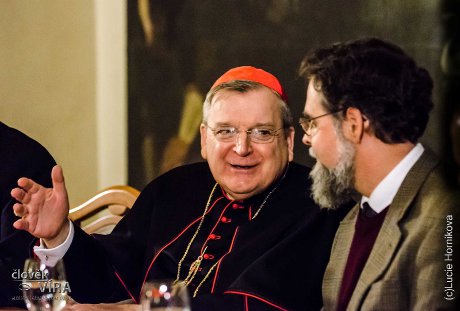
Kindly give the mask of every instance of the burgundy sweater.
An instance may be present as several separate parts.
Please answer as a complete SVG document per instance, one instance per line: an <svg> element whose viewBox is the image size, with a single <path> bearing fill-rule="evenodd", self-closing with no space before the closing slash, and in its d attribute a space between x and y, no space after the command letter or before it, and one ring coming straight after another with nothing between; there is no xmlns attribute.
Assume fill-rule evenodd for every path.
<svg viewBox="0 0 460 311"><path fill-rule="evenodd" d="M364 209L360 209L355 226L355 230L347 262L345 267L338 299L338 304L337 311L345 310L350 300L361 273L372 249L383 222L388 208L387 208L371 217L365 215Z"/></svg>

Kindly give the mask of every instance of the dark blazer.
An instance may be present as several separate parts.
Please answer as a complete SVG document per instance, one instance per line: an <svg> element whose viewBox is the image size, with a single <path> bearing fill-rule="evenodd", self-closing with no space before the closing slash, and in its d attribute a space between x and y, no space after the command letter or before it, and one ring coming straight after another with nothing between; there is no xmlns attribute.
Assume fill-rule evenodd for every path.
<svg viewBox="0 0 460 311"><path fill-rule="evenodd" d="M6 125L0 122L0 211L1 218L0 225L0 306L24 306L22 299L17 300L23 295L18 288L19 283L12 280L12 274L14 269L22 269L25 259L31 255L27 246L33 242L34 238L25 231L19 231L13 228L12 224L18 218L14 216L12 205L15 203L10 194L11 190L17 186L17 180L21 177L29 177L47 187L51 187L51 169L55 165L55 161L46 149L36 141L17 130Z"/></svg>
<svg viewBox="0 0 460 311"><path fill-rule="evenodd" d="M458 225L456 221L460 205L458 194L448 190L441 177L438 159L426 148L421 157L412 168L406 177L387 212L387 214L366 264L361 274L348 306L347 310L436 310L453 308L452 302L446 299L445 286L449 286L449 279L444 270L451 261L446 261L445 255L453 240L448 240L448 231ZM323 296L325 310L335 310L343 273L354 233L354 229L359 209L357 204L341 223L336 235L330 261L325 274L323 284ZM452 216L453 227L449 227L449 220Z"/></svg>
<svg viewBox="0 0 460 311"><path fill-rule="evenodd" d="M247 307L251 310L318 310L322 307L321 292L321 281L334 235L339 222L345 211L322 211L309 199L308 169L292 162L285 178L271 196L264 208L256 218L240 225L235 231L231 249L222 259L215 273L206 282L213 283L193 300L193 310L243 310ZM176 279L177 263L197 225L211 190L215 182L206 163L198 163L175 169L156 179L143 190L130 212L122 220L110 235L89 237L77 228L74 240L64 259L73 298L81 302L94 302L113 301L130 298L137 301L144 280L158 277ZM174 254L174 248L180 245L180 252ZM199 235L208 231L203 229Z"/></svg>

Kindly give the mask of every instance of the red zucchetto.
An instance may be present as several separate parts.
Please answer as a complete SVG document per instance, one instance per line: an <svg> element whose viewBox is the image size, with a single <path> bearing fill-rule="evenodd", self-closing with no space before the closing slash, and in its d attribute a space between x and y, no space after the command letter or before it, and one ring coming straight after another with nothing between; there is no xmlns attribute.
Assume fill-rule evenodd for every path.
<svg viewBox="0 0 460 311"><path fill-rule="evenodd" d="M280 95L281 98L286 101L287 97L278 79L273 75L264 70L260 69L250 66L242 66L240 67L232 68L226 72L219 78L216 81L211 88L212 89L224 83L225 83L237 80L246 81L250 81L259 83L271 89Z"/></svg>

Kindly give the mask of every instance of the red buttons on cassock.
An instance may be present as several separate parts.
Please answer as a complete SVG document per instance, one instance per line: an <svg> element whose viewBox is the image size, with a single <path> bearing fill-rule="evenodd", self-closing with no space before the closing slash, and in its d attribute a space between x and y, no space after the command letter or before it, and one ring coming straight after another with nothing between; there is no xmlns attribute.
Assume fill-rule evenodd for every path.
<svg viewBox="0 0 460 311"><path fill-rule="evenodd" d="M230 223L231 221L231 219L224 216L221 218L221 222L226 223Z"/></svg>
<svg viewBox="0 0 460 311"><path fill-rule="evenodd" d="M214 255L208 254L204 254L203 257L205 259L210 260L214 259Z"/></svg>
<svg viewBox="0 0 460 311"><path fill-rule="evenodd" d="M209 237L209 239L214 240L218 240L222 237L221 236L214 234L210 234Z"/></svg>
<svg viewBox="0 0 460 311"><path fill-rule="evenodd" d="M244 205L241 205L237 203L233 203L232 206L233 209L244 209Z"/></svg>

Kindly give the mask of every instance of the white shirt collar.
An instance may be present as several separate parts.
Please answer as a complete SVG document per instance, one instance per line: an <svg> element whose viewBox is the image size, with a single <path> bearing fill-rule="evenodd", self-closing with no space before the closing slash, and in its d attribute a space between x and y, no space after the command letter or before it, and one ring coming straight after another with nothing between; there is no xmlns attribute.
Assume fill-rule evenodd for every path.
<svg viewBox="0 0 460 311"><path fill-rule="evenodd" d="M362 203L367 202L376 213L379 213L391 204L395 196L407 174L423 153L424 148L419 142L390 172L377 186L373 191L369 197L363 196L360 204L362 209Z"/></svg>

